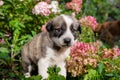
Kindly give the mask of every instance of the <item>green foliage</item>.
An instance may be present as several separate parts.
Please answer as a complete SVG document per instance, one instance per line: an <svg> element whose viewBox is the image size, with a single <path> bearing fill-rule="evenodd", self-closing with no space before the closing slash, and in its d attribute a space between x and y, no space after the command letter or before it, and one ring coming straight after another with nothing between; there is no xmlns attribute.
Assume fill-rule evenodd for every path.
<svg viewBox="0 0 120 80"><path fill-rule="evenodd" d="M10 63L9 50L8 49L4 47L0 47L0 65L4 64L7 65L11 65L8 63Z"/></svg>
<svg viewBox="0 0 120 80"><path fill-rule="evenodd" d="M79 36L79 41L88 42L94 42L95 40L94 34L91 28L87 26L82 26L82 32ZM83 37L84 37L84 38L83 39Z"/></svg>
<svg viewBox="0 0 120 80"><path fill-rule="evenodd" d="M102 74L105 72L105 68L104 64L100 63L98 65L98 70L97 70L100 75L104 75ZM102 77L103 76L101 76L101 77Z"/></svg>
<svg viewBox="0 0 120 80"><path fill-rule="evenodd" d="M65 77L61 75L57 74L60 72L60 68L58 67L49 67L47 72L49 75L49 77L45 80L65 80ZM30 76L32 77L25 79L27 80L41 80L42 78L42 76ZM22 78L24 79L26 78Z"/></svg>
<svg viewBox="0 0 120 80"><path fill-rule="evenodd" d="M118 58L112 60L110 59L106 59L106 67L107 65L108 64L112 66L108 68L110 69L108 69L106 68L107 72L106 70L105 76L110 80L114 79L115 80L120 80L120 68L119 70L120 66L120 63L119 65L120 59L120 57L116 57Z"/></svg>
<svg viewBox="0 0 120 80"><path fill-rule="evenodd" d="M60 68L58 67L52 67L48 68L48 70L49 76L47 80L65 80L65 77L61 75L57 74L60 72Z"/></svg>
<svg viewBox="0 0 120 80"><path fill-rule="evenodd" d="M40 76L30 76L32 77L25 79L28 80L41 80L43 78ZM24 80L24 79L23 78L23 80Z"/></svg>
<svg viewBox="0 0 120 80"><path fill-rule="evenodd" d="M88 72L89 73L85 75L84 80L101 80L99 75L97 71L92 69L89 69Z"/></svg>
<svg viewBox="0 0 120 80"><path fill-rule="evenodd" d="M116 8L116 5L119 4L120 4L120 1L119 0L115 0L112 2L111 3L112 0L91 0L93 1L87 0L83 0L83 4L84 2L82 9L82 16L90 15L96 17L98 22L100 22L100 23L105 21L108 20L119 20L120 18L120 14L119 16L120 12L119 8Z"/></svg>

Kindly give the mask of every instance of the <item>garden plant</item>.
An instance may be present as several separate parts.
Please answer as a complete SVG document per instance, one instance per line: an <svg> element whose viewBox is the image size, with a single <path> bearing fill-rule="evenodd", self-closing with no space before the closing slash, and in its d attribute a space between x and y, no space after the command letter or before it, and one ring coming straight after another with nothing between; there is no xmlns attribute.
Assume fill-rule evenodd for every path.
<svg viewBox="0 0 120 80"><path fill-rule="evenodd" d="M58 15L62 14L66 14L71 15L75 17L80 21L82 29L82 33L79 36L78 42L74 44L71 48L71 52L69 57L66 60L67 76L66 80L120 80L120 50L119 46L117 47L112 47L112 48L107 44L103 43L102 46L100 41L96 39L92 30L92 29L96 28L98 24L106 21L115 20L120 20L120 0L0 0L0 80L26 80L23 74L23 70L21 64L21 49L24 44L30 40L34 36L42 31L45 31L45 26L48 21ZM49 76L47 80L65 80L64 76L59 75L60 68L58 67L49 67L48 70ZM27 80L41 80L43 76L34 75L29 78L27 78Z"/></svg>

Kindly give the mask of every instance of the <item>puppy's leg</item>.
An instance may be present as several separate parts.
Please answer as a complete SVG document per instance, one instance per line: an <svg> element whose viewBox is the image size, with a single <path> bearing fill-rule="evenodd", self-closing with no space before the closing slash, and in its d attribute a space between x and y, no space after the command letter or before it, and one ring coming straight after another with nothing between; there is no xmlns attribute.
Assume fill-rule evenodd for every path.
<svg viewBox="0 0 120 80"><path fill-rule="evenodd" d="M65 77L66 79L66 63L64 62L62 62L56 65L61 68L61 72L60 70L59 74Z"/></svg>
<svg viewBox="0 0 120 80"><path fill-rule="evenodd" d="M31 76L30 74L32 70L32 66L30 65L31 64L23 61L22 60L22 64L24 72L24 76L27 78Z"/></svg>
<svg viewBox="0 0 120 80"><path fill-rule="evenodd" d="M39 60L38 63L38 74L42 76L44 80L45 79L49 77L48 76L47 70L49 66L49 61L45 58L43 58Z"/></svg>

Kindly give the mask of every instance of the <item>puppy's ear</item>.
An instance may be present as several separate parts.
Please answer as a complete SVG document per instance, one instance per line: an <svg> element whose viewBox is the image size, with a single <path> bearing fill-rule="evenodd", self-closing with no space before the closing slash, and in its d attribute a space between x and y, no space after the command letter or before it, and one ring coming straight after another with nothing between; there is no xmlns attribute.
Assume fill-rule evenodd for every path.
<svg viewBox="0 0 120 80"><path fill-rule="evenodd" d="M79 23L78 30L81 35L82 31L82 30L80 25Z"/></svg>
<svg viewBox="0 0 120 80"><path fill-rule="evenodd" d="M46 26L46 30L49 32L52 31L53 27L53 21L52 20L48 22Z"/></svg>

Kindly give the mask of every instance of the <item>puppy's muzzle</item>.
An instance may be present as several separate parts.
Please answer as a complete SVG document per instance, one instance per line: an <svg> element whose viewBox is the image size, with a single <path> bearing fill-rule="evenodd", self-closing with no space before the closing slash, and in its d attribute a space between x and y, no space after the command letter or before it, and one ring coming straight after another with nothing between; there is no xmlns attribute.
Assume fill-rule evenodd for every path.
<svg viewBox="0 0 120 80"><path fill-rule="evenodd" d="M71 39L70 38L66 38L64 39L64 43L66 46L70 46L71 42Z"/></svg>

